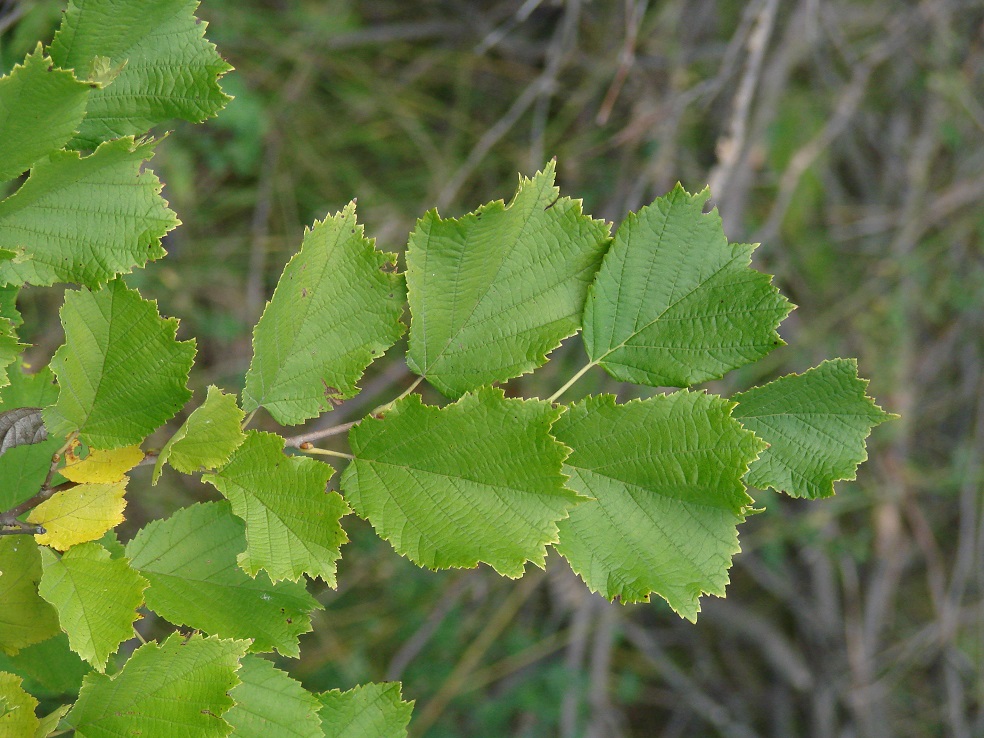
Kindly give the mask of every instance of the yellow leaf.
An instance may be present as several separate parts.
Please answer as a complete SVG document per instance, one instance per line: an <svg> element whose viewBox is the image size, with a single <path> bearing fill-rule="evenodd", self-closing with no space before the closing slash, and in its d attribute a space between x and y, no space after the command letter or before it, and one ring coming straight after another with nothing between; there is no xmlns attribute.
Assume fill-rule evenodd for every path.
<svg viewBox="0 0 984 738"><path fill-rule="evenodd" d="M78 483L98 483L107 484L121 481L126 473L143 460L144 454L138 445L109 450L90 449L89 455L83 459L78 459L71 450L66 456L66 466L59 472L65 478Z"/></svg>
<svg viewBox="0 0 984 738"><path fill-rule="evenodd" d="M34 509L28 518L29 523L41 525L46 529L46 533L35 536L37 542L63 551L76 544L99 539L103 534L123 521L122 513L126 503L124 496L127 480L125 476L120 482L80 484L57 493Z"/></svg>

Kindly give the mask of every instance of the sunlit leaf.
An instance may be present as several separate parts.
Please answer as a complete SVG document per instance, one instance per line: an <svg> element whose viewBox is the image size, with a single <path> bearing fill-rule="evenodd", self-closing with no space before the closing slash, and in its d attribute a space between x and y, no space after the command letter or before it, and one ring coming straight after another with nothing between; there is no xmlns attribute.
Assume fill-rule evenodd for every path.
<svg viewBox="0 0 984 738"><path fill-rule="evenodd" d="M38 543L64 551L77 544L97 540L109 530L123 522L123 511L126 505L125 493L128 480L125 476L121 481L108 484L78 484L56 493L49 499L34 508L28 516L28 522L44 527L46 532L35 536Z"/></svg>
<svg viewBox="0 0 984 738"><path fill-rule="evenodd" d="M748 465L765 445L730 416L732 402L701 393L681 392L617 405L612 395L593 396L570 407L554 426L555 437L573 449L565 467L571 488L593 499L573 509L568 519L560 522L560 541L557 548L592 591L628 602L648 601L651 593L659 594L682 616L695 621L702 593L723 596L733 555L739 551L736 529L752 502L741 480Z"/></svg>
<svg viewBox="0 0 984 738"><path fill-rule="evenodd" d="M224 640L173 633L161 644L150 642L137 649L126 662L121 670L112 677L94 673L87 675L77 701L65 719L79 738L100 738L114 736L185 736L199 738L222 738L229 734L229 726L220 716L234 704L228 693L239 681L235 673L248 646L248 641Z"/></svg>
<svg viewBox="0 0 984 738"><path fill-rule="evenodd" d="M195 353L194 341L176 341L177 320L160 318L156 305L117 279L96 292L85 289L67 292L61 314L66 343L55 353L50 365L60 384L58 402L43 413L50 435L66 435L74 431L91 447L111 449L138 443L174 415L191 396L186 384Z"/></svg>
<svg viewBox="0 0 984 738"><path fill-rule="evenodd" d="M422 405L419 395L408 395L380 418L367 418L349 432L354 458L340 480L343 493L356 512L370 521L380 536L417 564L428 568L473 567L483 561L510 578L522 576L527 560L543 567L547 545L557 541L557 524L580 499L565 486L561 466L568 450L550 436L549 429L561 411L542 401L506 399L500 389L484 388L444 408Z"/></svg>
<svg viewBox="0 0 984 738"><path fill-rule="evenodd" d="M407 254L407 281L412 319L407 359L409 367L450 397L459 397L466 391L527 373L546 362L546 355L579 329L586 293L610 241L608 224L582 214L580 201L561 196L554 183L556 163L552 162L531 179L521 178L517 193L508 205L496 200L458 219L442 219L435 209L422 216L410 238Z"/></svg>
<svg viewBox="0 0 984 738"><path fill-rule="evenodd" d="M241 425L244 415L238 406L235 396L226 394L214 386L209 386L205 402L200 407L196 408L160 452L152 476L153 485L157 483L164 463L168 463L177 470L186 473L207 469L212 469L225 464L244 439Z"/></svg>
<svg viewBox="0 0 984 738"><path fill-rule="evenodd" d="M348 540L339 519L349 513L349 507L336 491L326 491L327 483L334 470L328 465L309 458L284 456L284 439L273 434L251 431L225 467L213 474L205 475L203 480L212 484L231 502L233 512L246 522L247 549L239 556L239 564L252 576L262 569L275 581L283 579L298 580L303 574L320 578L334 587L336 562L340 556L340 546Z"/></svg>
<svg viewBox="0 0 984 738"><path fill-rule="evenodd" d="M56 282L74 282L93 288L119 274L126 273L164 255L160 239L179 222L160 195L161 183L152 172L142 167L152 156L156 142L135 142L131 137L105 143L89 156L82 157L75 151L58 151L35 164L27 181L12 195L0 203L0 248L18 253L15 261L0 261L0 282L50 285Z"/></svg>
<svg viewBox="0 0 984 738"><path fill-rule="evenodd" d="M143 603L143 591L148 585L147 581L133 570L125 559L112 559L108 551L94 542L75 546L59 557L47 549L42 549L43 573L39 588L40 595L56 608L61 628L67 633L71 649L100 671L104 671L110 655L116 652L121 643L133 637L133 623L139 616L135 610Z"/></svg>
<svg viewBox="0 0 984 738"><path fill-rule="evenodd" d="M864 442L873 427L894 417L880 408L865 393L868 382L859 378L856 360L835 359L824 362L800 375L792 374L734 396L737 406L733 415L746 427L768 443L769 447L751 467L746 478L749 485L761 488L771 487L795 497L819 498L834 495L834 481L855 479L858 465L868 458Z"/></svg>
<svg viewBox="0 0 984 738"><path fill-rule="evenodd" d="M317 695L322 704L321 715L323 733L326 738L405 738L414 703L402 702L400 682L364 684L348 691L334 690Z"/></svg>
<svg viewBox="0 0 984 738"><path fill-rule="evenodd" d="M792 307L771 283L771 277L749 268L753 245L729 244L716 210L701 214L710 192L689 195L679 184L669 194L626 218L619 228L588 296L584 316L584 342L591 360L619 380L655 386L684 387L722 376L728 371L760 359L782 343L775 329Z"/></svg>
<svg viewBox="0 0 984 738"><path fill-rule="evenodd" d="M396 255L378 252L357 223L354 202L342 211L317 223L305 232L302 248L286 266L272 298L255 329L253 339L254 354L247 376L242 399L247 413L263 405L280 424L297 424L331 409L334 402L354 396L358 391L356 384L366 367L402 336L405 327L400 320L406 295L403 276L394 274Z"/></svg>
<svg viewBox="0 0 984 738"><path fill-rule="evenodd" d="M133 134L143 134L159 123L175 118L198 122L215 115L231 98L220 90L217 80L231 68L217 53L213 44L204 38L206 24L194 16L198 0L155 0L151 3L119 2L112 0L71 0L50 48L50 55L60 67L74 68L79 75L100 77L99 71L113 71L109 86L92 91L83 123L76 144L90 148L102 141Z"/></svg>
<svg viewBox="0 0 984 738"><path fill-rule="evenodd" d="M27 56L22 65L16 65L7 76L0 78L0 182L6 181L26 171L38 160L63 146L74 136L84 116L90 85L78 80L70 71L52 68L52 60L45 56L40 42L35 51Z"/></svg>
<svg viewBox="0 0 984 738"><path fill-rule="evenodd" d="M242 681L229 693L236 703L223 717L233 728L230 738L266 738L273 736L288 738L322 738L321 721L318 715L321 704L315 696L303 688L301 684L263 658L256 656L248 656L243 659L238 675Z"/></svg>

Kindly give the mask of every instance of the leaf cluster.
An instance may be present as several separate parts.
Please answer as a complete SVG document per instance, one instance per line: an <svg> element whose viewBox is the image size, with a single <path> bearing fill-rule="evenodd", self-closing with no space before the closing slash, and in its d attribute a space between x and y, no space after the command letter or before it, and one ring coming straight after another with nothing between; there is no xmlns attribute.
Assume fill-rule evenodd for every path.
<svg viewBox="0 0 984 738"><path fill-rule="evenodd" d="M833 481L853 478L871 428L889 417L868 398L854 361L837 359L727 399L689 388L764 357L782 343L776 329L792 307L767 276L751 268L752 245L728 243L717 211L703 212L711 193L674 190L613 226L587 215L555 185L555 161L520 183L511 202L493 201L458 219L428 211L409 234L405 272L364 233L353 204L313 224L285 269L253 333L253 356L240 394L213 387L159 451L144 448L145 440L187 405L196 342L176 340L178 323L125 283L124 275L164 255L161 238L177 224L147 163L157 143L145 135L173 117L196 122L216 114L228 100L217 80L230 69L207 40L188 0L154 3L73 0L50 47L40 46L0 82L0 179L29 175L0 205L0 281L12 287L72 283L59 314L66 338L46 368L30 375L20 365L15 320L1 319L0 467L15 469L0 491L0 595L12 614L0 624L0 648L9 656L59 638L59 659L81 658L87 666L77 701L39 720L18 676L0 672L0 728L45 736L60 725L82 736L169 731L200 735L401 735L411 715L396 683L314 695L256 653L296 656L319 603L307 592L305 576L335 587L346 515L355 513L413 563L432 570L487 565L506 577L520 577L555 547L593 592L629 603L660 596L684 618L696 620L702 594L723 595L738 544L737 527L754 508L747 485L815 499L833 494ZM354 424L293 439L246 428L261 409L283 426L305 424L355 395L366 368L405 335L404 306L409 305L407 367L419 377L409 389ZM166 470L201 476L218 497L149 523L124 545L116 537L133 468L153 463L153 484ZM587 363L548 399L516 397L504 383L540 368L563 341L582 331ZM592 369L648 387L681 389L622 404L607 394L564 405L558 399ZM113 659L144 609L187 631L141 645L126 659ZM346 429L350 453L318 447L313 442ZM426 380L450 403L429 406L413 390ZM336 470L320 458L344 458L339 493L327 488Z"/></svg>

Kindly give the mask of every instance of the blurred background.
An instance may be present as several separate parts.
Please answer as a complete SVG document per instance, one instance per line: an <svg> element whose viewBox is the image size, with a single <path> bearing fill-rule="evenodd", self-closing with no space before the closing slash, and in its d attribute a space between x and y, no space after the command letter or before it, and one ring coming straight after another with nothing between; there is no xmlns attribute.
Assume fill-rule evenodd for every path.
<svg viewBox="0 0 984 738"><path fill-rule="evenodd" d="M857 482L839 484L837 497L816 503L751 491L768 510L744 524L726 601L707 597L697 625L680 620L663 604L616 606L590 594L557 555L519 581L502 580L487 570L426 573L398 556L363 522L349 516L337 591L314 587L325 608L301 642L302 658L279 664L311 689L347 688L369 680L402 680L405 699L416 699L413 736L543 736L574 737L771 736L984 736L984 407L984 4L979 0L625 0L203 0L209 36L236 69L223 83L236 100L204 126L180 125L161 145L153 164L183 225L166 239L169 257L128 278L199 342L194 388L200 400L209 382L238 391L250 358L250 332L306 225L358 197L359 218L382 250L401 251L416 217L435 204L447 216L514 193L518 172L530 175L555 155L562 192L583 199L587 213L616 222L681 181L692 192L709 184L731 240L761 242L755 261L799 307L780 329L789 346L706 387L724 396L835 356L857 357L872 396L902 419L875 429ZM55 30L62 3L2 1L0 56L4 72ZM172 475L152 489L147 468L132 481L124 540L145 522L214 493L191 478ZM355 419L408 386L403 343L367 372L362 395L318 421L327 426ZM37 288L21 298L30 360L45 364L61 341L58 290ZM509 386L510 394L547 397L584 361L578 338L558 349L550 366ZM614 383L600 370L580 381L566 399L601 391L640 397L640 388ZM253 425L291 435L267 417Z"/></svg>

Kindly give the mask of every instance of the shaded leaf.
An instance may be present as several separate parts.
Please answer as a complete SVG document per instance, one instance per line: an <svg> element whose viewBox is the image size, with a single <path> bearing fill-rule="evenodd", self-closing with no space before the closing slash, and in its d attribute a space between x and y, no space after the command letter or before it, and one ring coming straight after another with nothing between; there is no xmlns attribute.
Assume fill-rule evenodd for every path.
<svg viewBox="0 0 984 738"><path fill-rule="evenodd" d="M0 203L0 248L16 252L18 256L12 261L0 262L0 282L50 285L56 282L74 282L93 288L106 281L164 255L160 239L179 222L160 195L161 183L150 170L143 169L143 164L152 157L156 142L137 143L130 137L105 143L89 156L81 157L74 151L57 151L34 166L28 179L15 193Z"/></svg>
<svg viewBox="0 0 984 738"><path fill-rule="evenodd" d="M750 462L765 445L730 416L733 403L704 393L680 392L617 405L613 395L591 397L570 407L554 426L555 437L573 449L565 467L571 488L594 499L572 509L569 519L561 521L558 549L592 591L627 602L647 601L653 591L663 597L678 614L695 621L702 593L723 596L733 555L739 551L736 528L752 503L741 480Z"/></svg>
<svg viewBox="0 0 984 738"><path fill-rule="evenodd" d="M126 506L125 493L128 480L125 476L122 481L109 484L79 484L58 492L34 508L27 517L28 522L42 526L46 532L34 536L38 543L64 551L77 544L96 540L124 521L123 512Z"/></svg>
<svg viewBox="0 0 984 738"><path fill-rule="evenodd" d="M186 384L195 353L194 341L175 341L177 320L160 318L155 302L144 299L117 279L95 293L86 289L67 292L61 312L61 321L65 331L65 344L55 353L50 365L58 380L61 390L56 404L43 412L50 435L67 435L75 430L90 447L113 449L138 443L174 415L191 396Z"/></svg>
<svg viewBox="0 0 984 738"><path fill-rule="evenodd" d="M263 568L275 582L282 579L298 580L303 574L321 578L334 588L336 562L340 556L340 546L348 540L339 519L349 513L349 507L337 492L325 490L334 471L331 466L308 458L284 456L284 439L278 435L251 431L225 467L215 473L203 476L203 480L212 484L230 501L233 513L246 522L247 549L237 557L241 567L252 576Z"/></svg>
<svg viewBox="0 0 984 738"><path fill-rule="evenodd" d="M174 632L160 645L151 641L137 649L119 672L111 677L94 673L87 675L77 701L65 720L80 738L133 735L154 736L194 736L198 738L219 738L228 735L229 727L220 717L234 702L226 693L239 682L235 672L249 642L192 636L188 638Z"/></svg>
<svg viewBox="0 0 984 738"><path fill-rule="evenodd" d="M225 464L244 439L241 425L245 414L238 406L235 396L226 394L214 386L209 386L205 402L191 414L160 452L153 473L152 482L156 485L165 461L180 472L189 473L203 469L212 469Z"/></svg>
<svg viewBox="0 0 984 738"><path fill-rule="evenodd" d="M56 730L60 721L68 712L71 708L71 705L62 705L40 720L38 727L35 733L35 738L45 738Z"/></svg>
<svg viewBox="0 0 984 738"><path fill-rule="evenodd" d="M243 522L232 515L228 502L197 504L174 513L169 519L150 522L125 547L132 564L151 584L145 594L148 607L170 622L221 636L254 639L252 650L265 651L276 649L285 656L299 656L298 635L311 631L310 612L322 607L307 592L303 585L289 582L272 583L263 572L251 579L237 565L236 557L246 546Z"/></svg>
<svg viewBox="0 0 984 738"><path fill-rule="evenodd" d="M157 124L176 118L198 123L213 116L232 99L221 91L217 79L231 69L204 37L206 25L194 16L198 0L156 0L152 3L122 3L111 0L71 0L60 27L51 44L50 54L59 66L78 70L112 70L112 83L101 89L93 89L76 145L91 148L102 141L129 135L141 135Z"/></svg>
<svg viewBox="0 0 984 738"><path fill-rule="evenodd" d="M52 60L45 56L40 42L35 51L27 56L22 65L16 65L9 74L0 79L0 183L9 180L28 170L36 161L65 145L74 135L85 114L89 85L76 79L70 71L52 68Z"/></svg>
<svg viewBox="0 0 984 738"><path fill-rule="evenodd" d="M0 510L7 510L19 504L37 493L44 482L51 465L52 456L63 444L65 438L49 437L46 441L32 445L15 447L0 456L0 478L3 482L0 486ZM46 366L35 374L28 374L19 368L10 373L11 385L0 389L0 410L27 407L44 407L56 401L59 392L51 371Z"/></svg>
<svg viewBox="0 0 984 738"><path fill-rule="evenodd" d="M306 690L296 681L265 659L257 656L248 656L243 659L238 675L242 681L229 693L236 703L223 717L234 728L229 738L266 738L273 736L288 738L322 738L321 721L318 715L321 704L316 697Z"/></svg>
<svg viewBox="0 0 984 738"><path fill-rule="evenodd" d="M320 714L325 738L405 738L414 703L401 700L401 684L397 682L364 684L348 691L334 690L317 695L322 705Z"/></svg>
<svg viewBox="0 0 984 738"><path fill-rule="evenodd" d="M557 541L557 523L578 500L578 496L564 486L565 478L560 469L568 450L551 437L548 430L561 412L544 401L506 399L500 389L484 388L444 408L422 405L419 395L408 395L381 418L367 418L349 432L354 457L341 479L343 494L356 512L370 521L380 536L417 564L431 568L473 567L482 561L503 575L521 577L527 560L543 567L547 545Z"/></svg>
<svg viewBox="0 0 984 738"><path fill-rule="evenodd" d="M38 595L38 584L42 575L41 557L38 546L31 537L18 535L0 537L0 602L4 603L0 611L0 650L13 656L26 647L45 641L60 631L56 611Z"/></svg>
<svg viewBox="0 0 984 738"><path fill-rule="evenodd" d="M248 413L263 405L280 424L297 424L331 409L334 402L354 396L359 391L356 385L366 367L398 340L405 330L401 318L406 292L403 277L386 270L395 269L396 255L377 252L356 220L355 202L305 231L302 248L285 267L272 298L255 329L253 339L254 354L243 391L243 407Z"/></svg>
<svg viewBox="0 0 984 738"><path fill-rule="evenodd" d="M733 416L770 445L752 465L746 477L747 484L763 489L769 487L796 497L819 498L834 495L834 481L855 479L858 465L867 459L865 440L874 426L896 417L884 411L865 395L868 381L859 378L856 360L835 359L824 362L800 375L792 374L734 396L737 405Z"/></svg>
<svg viewBox="0 0 984 738"><path fill-rule="evenodd" d="M47 440L47 432L41 416L41 408L31 407L24 407L0 412L0 456L10 449L18 446L36 444Z"/></svg>
<svg viewBox="0 0 984 738"><path fill-rule="evenodd" d="M147 581L133 570L125 559L112 559L109 552L96 543L87 543L73 547L59 558L48 549L41 549L43 573L39 588L40 595L57 609L61 629L66 632L72 649L101 672L105 670L106 663L122 642L133 638L133 623L139 616L135 610L143 603L143 591L148 585Z"/></svg>
<svg viewBox="0 0 984 738"><path fill-rule="evenodd" d="M717 211L701 214L710 192L689 195L679 184L669 194L626 218L619 228L588 296L584 316L584 340L590 359L618 380L654 386L684 387L723 376L728 371L760 359L782 343L775 329L793 307L771 283L771 277L749 268L753 245L728 244Z"/></svg>
<svg viewBox="0 0 984 738"><path fill-rule="evenodd" d="M441 219L435 209L422 216L410 238L407 254L407 281L412 319L407 360L411 370L425 377L444 394L457 398L469 390L524 374L545 363L547 354L580 328L585 295L610 241L608 224L581 214L581 202L562 196L554 185L556 163L552 162L531 179L521 178L518 191L508 206L498 200L458 219Z"/></svg>
<svg viewBox="0 0 984 738"><path fill-rule="evenodd" d="M85 662L70 648L67 635L59 629L55 635L45 640L22 649L15 655L7 657L0 655L0 670L10 671L24 677L26 690L39 697L58 697L77 694L85 674L91 671L91 666ZM55 620L57 629L57 614Z"/></svg>

